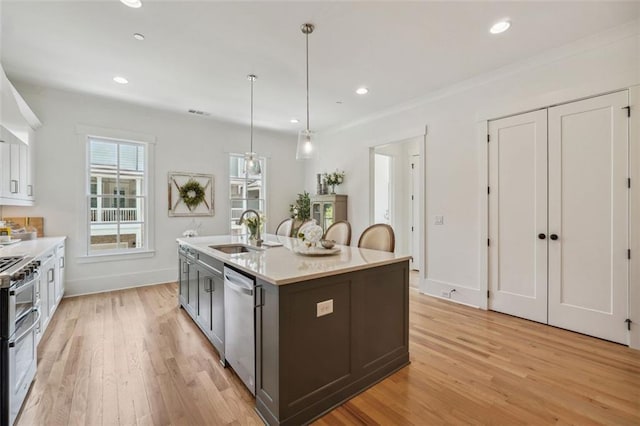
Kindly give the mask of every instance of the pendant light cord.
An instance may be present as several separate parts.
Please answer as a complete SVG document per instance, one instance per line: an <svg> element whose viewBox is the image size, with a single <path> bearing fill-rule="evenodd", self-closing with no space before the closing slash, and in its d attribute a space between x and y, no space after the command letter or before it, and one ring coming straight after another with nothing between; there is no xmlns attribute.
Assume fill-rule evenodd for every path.
<svg viewBox="0 0 640 426"><path fill-rule="evenodd" d="M250 152L253 153L253 96L253 89L255 77L251 77L253 78L250 78L251 82L251 111L250 115L251 117L250 128Z"/></svg>
<svg viewBox="0 0 640 426"><path fill-rule="evenodd" d="M309 36L309 32L306 32L306 85L307 107L307 126L306 128L308 133L310 131L309 116L309 42L308 40Z"/></svg>

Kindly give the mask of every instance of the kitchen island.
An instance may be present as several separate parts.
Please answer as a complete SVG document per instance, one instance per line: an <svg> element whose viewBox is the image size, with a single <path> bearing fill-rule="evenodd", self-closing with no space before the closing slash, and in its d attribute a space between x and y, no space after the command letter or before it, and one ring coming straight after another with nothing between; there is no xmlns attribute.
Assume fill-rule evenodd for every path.
<svg viewBox="0 0 640 426"><path fill-rule="evenodd" d="M255 382L256 410L266 423L288 425L308 423L409 363L408 340L409 256L341 245L339 254L314 257L297 254L302 242L297 239L268 235L266 243L279 243L283 246L232 254L220 251L221 246L236 246L247 242L241 237L221 236L186 238L178 238L181 254L181 303L217 348L224 364L225 352L221 309L222 277L214 272L228 267L255 279L254 303L255 345ZM184 277L189 264L200 265L206 279ZM199 303L201 294L207 301L204 323L198 320L202 315Z"/></svg>

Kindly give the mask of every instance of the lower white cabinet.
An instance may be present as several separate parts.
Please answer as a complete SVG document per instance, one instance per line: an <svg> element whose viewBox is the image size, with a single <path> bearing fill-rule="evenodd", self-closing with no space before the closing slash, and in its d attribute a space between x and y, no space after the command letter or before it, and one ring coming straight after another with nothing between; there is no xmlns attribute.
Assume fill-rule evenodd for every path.
<svg viewBox="0 0 640 426"><path fill-rule="evenodd" d="M40 281L39 285L40 303L40 323L37 340L39 341L50 321L51 316L53 312L52 306L53 307L55 299L54 281L55 273L55 251L52 247L50 251L39 257L40 263Z"/></svg>
<svg viewBox="0 0 640 426"><path fill-rule="evenodd" d="M55 251L55 256L56 260L55 269L54 283L55 291L55 300L56 306L60 301L64 295L65 262L65 243L63 242L56 246Z"/></svg>
<svg viewBox="0 0 640 426"><path fill-rule="evenodd" d="M64 294L65 247L64 242L61 242L37 258L41 261L40 268L39 293L41 315L37 335L37 341L39 342L51 320Z"/></svg>

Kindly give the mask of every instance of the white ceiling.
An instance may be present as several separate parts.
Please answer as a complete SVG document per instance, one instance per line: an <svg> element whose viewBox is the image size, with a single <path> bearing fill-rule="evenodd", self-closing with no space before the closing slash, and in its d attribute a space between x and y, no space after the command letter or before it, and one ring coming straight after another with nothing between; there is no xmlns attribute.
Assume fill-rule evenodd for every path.
<svg viewBox="0 0 640 426"><path fill-rule="evenodd" d="M1 1L1 61L10 79L95 94L183 112L191 108L209 112L214 117L245 123L249 122L249 72L259 75L255 87L255 125L294 132L304 127L305 107L305 41L299 25L312 21L317 29L310 37L311 129L318 130L344 124L428 94L435 90L624 23L640 17L640 2L360 2L174 1L144 0L142 9L128 8L118 1ZM492 23L506 16L514 22L511 31L495 37L487 32ZM116 75L126 76L130 83L122 87L111 80ZM362 85L370 87L370 94L358 97L353 90ZM132 39L136 31L147 37L143 42ZM288 123L291 117L300 118L300 124Z"/></svg>

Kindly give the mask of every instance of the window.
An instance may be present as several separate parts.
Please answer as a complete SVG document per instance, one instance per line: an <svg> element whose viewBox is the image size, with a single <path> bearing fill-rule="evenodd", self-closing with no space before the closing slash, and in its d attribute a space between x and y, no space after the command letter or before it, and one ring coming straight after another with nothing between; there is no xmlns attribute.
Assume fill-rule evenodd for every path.
<svg viewBox="0 0 640 426"><path fill-rule="evenodd" d="M149 145L144 143L88 136L88 166L87 203L89 212L88 225L88 255L137 252L149 249L147 206L148 206L148 171Z"/></svg>
<svg viewBox="0 0 640 426"><path fill-rule="evenodd" d="M266 158L260 158L261 173L257 175L248 175L245 171L245 165L244 156L240 154L230 154L229 183L230 181L230 233L234 235L246 233L246 228L237 223L243 211L250 209L256 210L263 215L266 210L266 186L265 182L266 168Z"/></svg>

